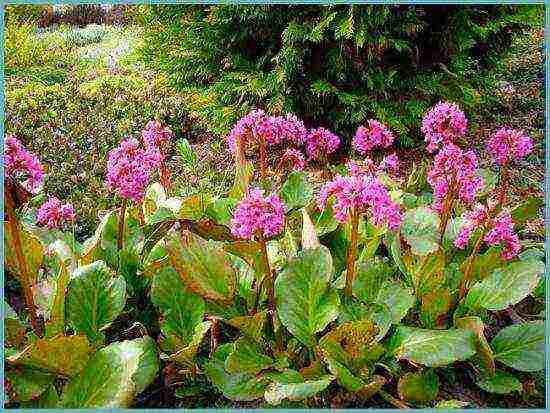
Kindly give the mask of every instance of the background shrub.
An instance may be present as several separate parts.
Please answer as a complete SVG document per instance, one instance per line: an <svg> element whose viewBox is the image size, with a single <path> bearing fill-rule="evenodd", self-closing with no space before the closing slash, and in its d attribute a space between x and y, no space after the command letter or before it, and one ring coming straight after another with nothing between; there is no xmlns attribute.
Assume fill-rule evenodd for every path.
<svg viewBox="0 0 550 413"><path fill-rule="evenodd" d="M510 43L513 32L542 22L543 10L542 6L373 6L178 6L149 6L140 17L146 33L141 54L144 63L168 73L170 84L187 95L185 103L190 111L203 126L213 132L226 133L234 121L255 105L274 113L295 111L309 124L326 126L349 138L359 124L372 117L385 121L399 134L402 146L413 143L422 115L430 105L441 99L457 101L474 122L481 109L491 111L491 89L494 85L482 80L484 72Z"/></svg>

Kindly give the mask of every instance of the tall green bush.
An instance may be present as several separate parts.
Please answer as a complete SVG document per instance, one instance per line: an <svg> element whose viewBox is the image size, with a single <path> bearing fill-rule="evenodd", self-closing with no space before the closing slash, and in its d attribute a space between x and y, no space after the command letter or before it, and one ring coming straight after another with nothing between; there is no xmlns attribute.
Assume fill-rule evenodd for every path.
<svg viewBox="0 0 550 413"><path fill-rule="evenodd" d="M513 32L535 24L542 25L543 8L539 6L409 6L402 5L304 6L178 6L150 6L141 17L146 37L141 53L142 59L152 67L167 72L172 85L187 94L186 105L202 125L213 132L226 133L235 120L256 105L274 114L289 111L297 112L308 124L326 126L349 138L359 124L374 116L387 123L399 134L401 145L411 144L418 133L419 120L429 105L443 98L459 102L473 121L481 106L490 106L480 89L492 86L480 79L481 74L508 47Z"/></svg>

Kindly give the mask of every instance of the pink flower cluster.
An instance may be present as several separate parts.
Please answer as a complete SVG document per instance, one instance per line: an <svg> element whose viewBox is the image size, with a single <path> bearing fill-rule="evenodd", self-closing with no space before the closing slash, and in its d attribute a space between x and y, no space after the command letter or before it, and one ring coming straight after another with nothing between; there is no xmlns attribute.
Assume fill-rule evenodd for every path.
<svg viewBox="0 0 550 413"><path fill-rule="evenodd" d="M303 154L299 150L292 148L288 148L284 153L281 158L281 165L290 165L290 169L298 171L304 170L305 166L305 160Z"/></svg>
<svg viewBox="0 0 550 413"><path fill-rule="evenodd" d="M308 132L303 123L295 114L291 113L287 113L285 117L278 118L281 119L280 124L281 132L285 140L299 147L305 144L308 136Z"/></svg>
<svg viewBox="0 0 550 413"><path fill-rule="evenodd" d="M163 126L160 122L155 120L156 121L149 121L146 125L142 132L142 138L145 146L148 151L157 151L163 153L163 146L167 143L173 138L173 134L171 130L168 126Z"/></svg>
<svg viewBox="0 0 550 413"><path fill-rule="evenodd" d="M476 174L477 164L477 158L474 152L470 150L465 151L453 144L446 144L436 156L431 169L428 173L427 182L432 186L434 194L434 199L433 208L441 213L443 206L443 202L450 191L454 191L457 198L467 204L473 202L476 194L483 186L483 179Z"/></svg>
<svg viewBox="0 0 550 413"><path fill-rule="evenodd" d="M486 147L488 151L499 165L503 165L514 160L519 160L531 152L533 145L532 141L523 131L507 128L502 128L498 130L488 139Z"/></svg>
<svg viewBox="0 0 550 413"><path fill-rule="evenodd" d="M357 130L355 135L352 140L352 145L359 153L363 155L375 148L385 148L391 146L394 141L394 136L390 130L383 124L375 120L369 120L366 127L361 125Z"/></svg>
<svg viewBox="0 0 550 413"><path fill-rule="evenodd" d="M455 103L440 102L429 110L423 119L421 129L425 137L426 142L428 143L427 148L428 152L433 152L442 146L447 144L454 143L456 139L465 135L467 131L467 120L464 114Z"/></svg>
<svg viewBox="0 0 550 413"><path fill-rule="evenodd" d="M246 115L237 122L230 133L228 139L229 148L235 153L237 144L239 140L245 149L257 145L261 138L265 139L266 143L271 146L279 145L286 142L294 146L299 146L303 145L307 137L307 130L301 120L293 114L289 113L284 116L269 116L262 110L254 110Z"/></svg>
<svg viewBox="0 0 550 413"><path fill-rule="evenodd" d="M76 215L73 206L68 203L62 204L58 198L54 197L50 197L39 209L37 215L37 221L39 225L44 225L51 229L60 227L64 221L73 221L76 219Z"/></svg>
<svg viewBox="0 0 550 413"><path fill-rule="evenodd" d="M254 143L255 145L254 138L255 138L254 129L259 122L267 116L263 110L254 110L243 117L235 124L228 137L228 145L233 152L236 152L238 143L239 141L243 149L245 149Z"/></svg>
<svg viewBox="0 0 550 413"><path fill-rule="evenodd" d="M260 235L267 238L272 237L280 233L283 227L286 207L276 194L272 194L268 196L264 196L264 191L260 189L250 189L246 195L237 205L231 223L231 232L236 236L245 239L252 239L252 237Z"/></svg>
<svg viewBox="0 0 550 413"><path fill-rule="evenodd" d="M43 169L38 156L27 151L20 142L12 135L7 135L5 141L5 147L4 164L6 176L16 180L24 180L22 184L29 192L36 193L42 185L44 177Z"/></svg>
<svg viewBox="0 0 550 413"><path fill-rule="evenodd" d="M386 224L392 230L398 229L401 219L401 211L399 205L392 200L387 190L378 179L363 173L346 175L345 177L338 174L334 180L326 183L321 189L317 197L317 202L320 209L324 209L330 196L334 196L336 201L333 207L335 217L339 222L344 223L348 220L351 209L355 209L363 213L369 212L372 218L374 225L381 227Z"/></svg>
<svg viewBox="0 0 550 413"><path fill-rule="evenodd" d="M476 229L485 227L490 228L484 237L485 242L490 245L502 244L504 248L502 255L504 259L508 260L513 258L519 253L521 246L518 236L514 231L514 225L509 211L503 211L494 218L491 218L495 205L491 204L487 206L477 204L472 212L466 213L464 216L467 222L460 232L455 242L455 246L460 249L464 249L467 246L472 234Z"/></svg>
<svg viewBox="0 0 550 413"><path fill-rule="evenodd" d="M117 193L120 197L140 202L143 198L146 187L148 184L152 173L159 165L162 160L162 155L157 151L146 151L139 146L139 142L135 139L128 139L121 142L118 147L110 151L107 166L107 185L108 189Z"/></svg>
<svg viewBox="0 0 550 413"><path fill-rule="evenodd" d="M307 154L310 160L319 160L323 157L328 155L336 151L340 144L340 139L337 135L324 128L320 127L310 131L307 138L306 149Z"/></svg>

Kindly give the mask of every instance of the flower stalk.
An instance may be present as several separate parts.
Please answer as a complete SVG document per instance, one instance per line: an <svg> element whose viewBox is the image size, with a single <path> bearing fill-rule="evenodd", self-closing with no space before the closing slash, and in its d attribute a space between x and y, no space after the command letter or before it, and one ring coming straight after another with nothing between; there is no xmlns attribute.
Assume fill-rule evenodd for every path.
<svg viewBox="0 0 550 413"><path fill-rule="evenodd" d="M352 297L352 290L353 282L355 274L355 259L357 255L358 235L358 229L360 213L355 207L350 211L351 231L351 236L350 245L347 252L346 273L346 277L345 288L344 292L347 297Z"/></svg>
<svg viewBox="0 0 550 413"><path fill-rule="evenodd" d="M123 249L124 225L125 227L125 217L127 206L128 200L124 197L123 200L120 210L119 215L118 225L117 240L117 248L119 252Z"/></svg>
<svg viewBox="0 0 550 413"><path fill-rule="evenodd" d="M261 250L263 263L266 269L265 277L263 283L265 286L268 299L268 305L271 315L272 326L275 336L277 350L282 352L283 348L282 332L280 328L277 328L276 311L276 305L274 291L274 272L271 271L267 252L266 240L261 234L258 241Z"/></svg>
<svg viewBox="0 0 550 413"><path fill-rule="evenodd" d="M30 276L24 254L21 239L20 231L15 212L15 203L13 198L11 185L7 184L5 193L6 197L6 204L7 225L9 225L10 230L19 271L20 280L32 327L37 336L42 337L44 330L41 322L39 321L33 295Z"/></svg>

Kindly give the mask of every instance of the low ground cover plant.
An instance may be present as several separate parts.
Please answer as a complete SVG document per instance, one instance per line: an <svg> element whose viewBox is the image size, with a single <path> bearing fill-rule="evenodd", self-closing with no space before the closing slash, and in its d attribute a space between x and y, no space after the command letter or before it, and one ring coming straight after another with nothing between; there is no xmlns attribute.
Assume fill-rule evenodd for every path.
<svg viewBox="0 0 550 413"><path fill-rule="evenodd" d="M526 221L537 215L542 200L533 197L516 204L510 202L509 168L532 151L532 141L523 131L505 127L494 131L485 148L498 171L478 168L478 154L471 148L468 121L458 105L442 101L426 112L422 124L427 158L406 176L400 174L392 130L378 119L365 122L350 139L352 146L344 163L332 162L343 137L321 127L308 129L294 113L272 116L257 108L236 123L226 140L235 158L235 176L231 190L215 196L208 192L187 196L176 196L166 154L175 143L171 129L157 120L146 123L140 135L123 140L107 155L105 185L119 206L105 212L93 235L79 244L72 229L78 210L53 196L37 208L31 201L42 189L44 171L39 158L24 147L15 136L6 136L5 227L6 269L19 283L24 305L17 313L6 302L6 388L11 404L32 407L127 407L135 404L141 393L161 377L165 386L176 388L180 398L197 397L213 389L238 405L309 406L368 405L375 396L396 407L464 407L465 401L440 396L440 383L450 369L465 368L481 390L501 395L524 391L521 374L544 369L544 249L540 243L522 241L517 234ZM528 316L519 317L513 306L528 302ZM188 148L179 144L193 162Z"/></svg>

